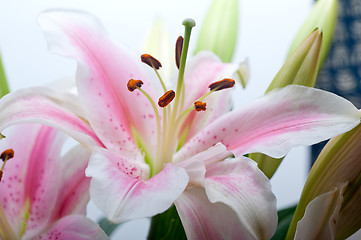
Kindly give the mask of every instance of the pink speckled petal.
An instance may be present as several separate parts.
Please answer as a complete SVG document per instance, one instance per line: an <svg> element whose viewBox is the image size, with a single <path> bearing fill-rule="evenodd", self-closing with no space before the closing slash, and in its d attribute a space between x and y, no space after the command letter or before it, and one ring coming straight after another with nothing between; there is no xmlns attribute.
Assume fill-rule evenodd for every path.
<svg viewBox="0 0 361 240"><path fill-rule="evenodd" d="M61 181L59 188L57 201L55 205L57 207L52 211L54 219L68 215L73 214L79 214L86 215L86 207L88 202L90 198L89 194L90 178L85 177L85 170L87 166L90 155L89 151L82 146L79 145L74 147L63 156L58 162L58 170L61 174L57 176Z"/></svg>
<svg viewBox="0 0 361 240"><path fill-rule="evenodd" d="M78 105L79 99L74 95L56 91L50 88L38 87L33 87L16 91L5 96L0 101L0 107L1 111L0 116L0 132L7 127L17 123L36 122L47 124L51 126L59 128L77 140L90 148L103 145L87 122L83 113L83 109Z"/></svg>
<svg viewBox="0 0 361 240"><path fill-rule="evenodd" d="M224 78L232 78L239 67L235 64L227 63L222 63L220 59L216 55L211 52L201 52L187 62L185 74L185 91L186 97L184 106L187 108L193 105L196 100L208 92L209 92L208 86L212 83L220 80ZM203 101L207 103L207 111L199 112L193 111L185 123L191 124L187 137L188 139L195 135L199 130L222 115L231 110L231 97L232 89L227 89L212 94Z"/></svg>
<svg viewBox="0 0 361 240"><path fill-rule="evenodd" d="M147 180L147 176L149 171L146 164L138 162L134 159L128 159L123 156L115 154L105 149L98 149L91 157L86 173L87 177L92 177L90 191L91 198L95 203L111 221L120 222L143 217L149 217L167 210L186 187L188 182L188 176L185 170L172 164L167 164L162 171L151 178Z"/></svg>
<svg viewBox="0 0 361 240"><path fill-rule="evenodd" d="M227 148L227 150L232 151L236 156L240 156L246 153L259 152L278 158L283 156L293 147L297 145L310 145L332 137L347 131L359 124L360 120L360 113L349 101L334 94L321 90L300 86L293 85L273 91L266 95L254 101L243 108L229 113L218 119L206 127L186 144L182 148L177 154L177 158L181 158L185 159L214 145L219 142L223 143Z"/></svg>
<svg viewBox="0 0 361 240"><path fill-rule="evenodd" d="M339 184L331 191L320 195L314 199L307 205L304 217L298 222L296 231L294 240L321 239L335 239L336 228L340 211L342 204L343 198L343 194L348 184L346 183Z"/></svg>
<svg viewBox="0 0 361 240"><path fill-rule="evenodd" d="M90 240L88 239L94 240L98 240L109 239L109 238L100 227L89 219L83 216L77 215L73 215L62 218L53 225L52 228L45 233L32 239L37 240L41 240L45 239L50 240Z"/></svg>
<svg viewBox="0 0 361 240"><path fill-rule="evenodd" d="M189 159L185 160L181 159L173 159L173 162L176 162L176 165L185 169L189 176L189 180L190 184L196 184L202 186L204 182L206 170L206 165L210 164L214 162L221 161L233 155L232 153L227 151L225 146L219 143L214 146L202 152L195 155Z"/></svg>
<svg viewBox="0 0 361 240"><path fill-rule="evenodd" d="M124 148L133 156L137 152L131 132L131 128L135 129L140 135L148 151L153 151L153 145L156 138L156 130L152 127L156 125L154 111L146 97L138 91L130 92L126 86L129 79L141 79L145 84L141 87L156 100L159 96L154 93L153 84L159 84L152 69L141 62L140 55L136 58L129 53L124 47L117 47L110 41L98 20L92 15L79 11L46 11L39 16L39 22L48 41L50 50L62 55L74 58L78 61L77 78L77 85L78 93L82 102L86 107L87 115L91 126L108 149L124 153Z"/></svg>
<svg viewBox="0 0 361 240"><path fill-rule="evenodd" d="M7 137L0 141L0 151L11 147L15 151L14 158L8 161L4 169L3 179L0 183L0 200L5 214L15 232L21 232L21 222L25 213L25 203L27 199L37 208L47 206L46 209L51 209L54 205L56 198L55 194L46 195L45 191L56 191L58 189L52 178L48 179L49 174L54 174L54 169L50 167L49 163L57 159L64 137L55 135L55 130L48 127L40 127L40 125L19 125L6 131ZM39 215L32 215L29 219L29 229L36 231L45 226L50 217L50 212ZM41 181L46 178L49 182L45 182ZM44 205L40 203L44 200Z"/></svg>
<svg viewBox="0 0 361 240"><path fill-rule="evenodd" d="M69 214L78 213L85 214L85 208L89 198L88 190L90 179L85 177L84 172L90 154L87 150L79 146L61 158L60 154L66 136L59 133L56 129L46 126L31 124L23 124L9 128L5 133L8 137L0 141L0 150L9 148L13 149L15 153L14 158L8 161L5 167L2 182L0 182L0 202L10 224L13 226L14 232L21 233L21 224L27 214L28 216L25 232L25 236L34 236L44 229L48 227L59 218Z"/></svg>
<svg viewBox="0 0 361 240"><path fill-rule="evenodd" d="M236 213L228 206L222 203L211 203L208 199L203 188L197 187L190 187L174 202L186 233L187 239L191 240L204 239L214 240L223 239L252 239L246 230L242 226Z"/></svg>
<svg viewBox="0 0 361 240"><path fill-rule="evenodd" d="M252 238L250 239L269 239L275 232L277 225L276 199L271 190L271 185L269 180L258 168L256 163L250 159L243 157L233 158L211 164L207 167L205 185L205 189L210 202L215 203L223 203L227 205L235 211L239 218L243 229L245 229Z"/></svg>

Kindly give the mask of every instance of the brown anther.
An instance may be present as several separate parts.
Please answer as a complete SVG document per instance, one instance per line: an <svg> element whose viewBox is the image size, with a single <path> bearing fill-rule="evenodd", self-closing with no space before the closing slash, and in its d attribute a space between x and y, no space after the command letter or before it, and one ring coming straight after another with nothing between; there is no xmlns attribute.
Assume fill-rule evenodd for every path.
<svg viewBox="0 0 361 240"><path fill-rule="evenodd" d="M153 67L158 70L161 66L162 67L161 63L155 58L152 56L148 54L144 54L142 55L141 56L141 60L142 62L147 64L148 65L153 68Z"/></svg>
<svg viewBox="0 0 361 240"><path fill-rule="evenodd" d="M183 37L181 36L179 36L176 42L175 57L176 65L179 70L181 56L183 44Z"/></svg>
<svg viewBox="0 0 361 240"><path fill-rule="evenodd" d="M172 90L170 90L166 92L163 96L159 98L158 105L161 107L165 107L173 100L175 96L175 92Z"/></svg>
<svg viewBox="0 0 361 240"><path fill-rule="evenodd" d="M132 92L137 88L140 88L142 86L143 82L140 80L138 80L130 79L127 84L128 90Z"/></svg>
<svg viewBox="0 0 361 240"><path fill-rule="evenodd" d="M198 111L205 111L206 109L206 104L205 102L197 101L194 103L195 110Z"/></svg>
<svg viewBox="0 0 361 240"><path fill-rule="evenodd" d="M210 90L213 91L211 90L217 91L228 88L232 88L235 84L235 81L232 79L225 78L225 79L215 82L209 85Z"/></svg>
<svg viewBox="0 0 361 240"><path fill-rule="evenodd" d="M0 160L1 159L4 161L8 160L14 157L14 153L13 149L8 149L4 151L3 151L0 156Z"/></svg>
<svg viewBox="0 0 361 240"><path fill-rule="evenodd" d="M1 181L3 175L3 171L1 169L0 172L0 183Z"/></svg>

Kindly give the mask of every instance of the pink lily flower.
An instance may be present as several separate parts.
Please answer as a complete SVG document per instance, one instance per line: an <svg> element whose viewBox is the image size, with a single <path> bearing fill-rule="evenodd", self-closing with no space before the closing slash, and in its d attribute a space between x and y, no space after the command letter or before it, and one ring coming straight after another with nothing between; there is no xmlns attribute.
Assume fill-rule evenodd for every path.
<svg viewBox="0 0 361 240"><path fill-rule="evenodd" d="M13 149L14 157L6 161L0 186L0 239L48 239L56 237L60 239L109 239L100 227L85 216L86 205L89 200L89 190L90 179L86 178L84 173L90 154L81 146L76 147L61 157L61 152L66 136L55 129L46 126L26 124L14 127L6 134L6 138L0 141L0 149Z"/></svg>
<svg viewBox="0 0 361 240"><path fill-rule="evenodd" d="M208 52L201 52L185 65L191 22L186 20L186 31L179 66L179 73L174 101L171 93L167 92L158 107L155 103L168 89L149 66L144 64L124 47L119 47L110 41L96 18L83 12L67 11L49 11L41 14L39 21L49 42L50 49L56 53L78 60L77 81L78 96L38 87L18 91L4 97L0 102L0 130L15 123L27 121L37 121L51 125L63 130L93 151L85 174L92 178L90 189L91 198L111 221L118 222L155 215L166 210L174 203L177 209L189 239L217 239L222 238L267 239L273 235L277 223L276 199L271 190L270 182L251 159L242 156L247 153L260 152L275 157L283 157L293 146L313 144L349 130L359 123L361 113L348 101L328 92L300 86L290 86L270 93L241 109L231 111L231 89L209 92L209 86L214 82L231 77L238 67L233 64L224 64L214 55ZM202 112L193 111L196 100L205 101L208 106L196 105ZM150 57L145 60L156 70L158 63ZM130 86L131 91L126 87L130 79L140 80Z"/></svg>

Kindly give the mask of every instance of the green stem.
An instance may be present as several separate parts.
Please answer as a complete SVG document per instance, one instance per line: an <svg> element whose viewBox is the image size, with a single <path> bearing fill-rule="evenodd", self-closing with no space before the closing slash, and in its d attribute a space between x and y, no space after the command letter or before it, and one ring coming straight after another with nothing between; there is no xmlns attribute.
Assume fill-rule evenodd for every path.
<svg viewBox="0 0 361 240"><path fill-rule="evenodd" d="M149 240L158 239L156 240L170 239L174 240L181 239L186 239L186 237L183 226L179 217L175 206L173 205L166 211L153 217L152 216L151 223L148 238Z"/></svg>

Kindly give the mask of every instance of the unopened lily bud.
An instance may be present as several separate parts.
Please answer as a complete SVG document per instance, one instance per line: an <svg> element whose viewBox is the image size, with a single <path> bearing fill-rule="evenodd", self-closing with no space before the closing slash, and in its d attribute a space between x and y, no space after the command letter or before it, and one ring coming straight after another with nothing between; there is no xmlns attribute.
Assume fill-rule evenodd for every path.
<svg viewBox="0 0 361 240"><path fill-rule="evenodd" d="M322 32L316 28L298 47L286 61L269 86L266 92L292 84L302 85L312 87L315 85L319 67L319 60L321 52L322 42ZM263 171L268 178L271 178L282 161L282 159L275 159L269 156L259 153L253 153L248 156L258 163L258 167Z"/></svg>
<svg viewBox="0 0 361 240"><path fill-rule="evenodd" d="M324 36L323 36L321 56L320 57L320 68L321 68L331 47L333 37L335 28L337 21L337 16L338 0L319 0L315 2L315 3L310 13L299 30L294 39L289 50L289 55L293 54L292 53L303 40L311 33L313 29L318 28L323 32Z"/></svg>
<svg viewBox="0 0 361 240"><path fill-rule="evenodd" d="M357 127L348 132L331 139L326 145L319 155L310 172L303 189L300 200L297 207L288 232L287 239L293 239L296 229L297 224L304 215L307 207L312 202L315 204L327 204L322 201L321 195L331 192L336 186L346 183L346 187L344 191L340 192L342 201L336 205L330 204L329 211L333 212L337 211L337 217L328 219L334 223L334 235L331 239L345 239L361 228L361 209L359 205L361 201L361 157L361 125L358 125ZM318 227L327 227L325 223L323 226ZM328 212L325 212L325 218Z"/></svg>
<svg viewBox="0 0 361 240"><path fill-rule="evenodd" d="M319 29L315 29L296 49L289 57L286 61L273 80L269 86L267 92L272 90L276 88L280 88L292 84L302 85L312 87L315 85L319 67L319 60L321 51L323 35Z"/></svg>
<svg viewBox="0 0 361 240"><path fill-rule="evenodd" d="M202 24L196 47L195 54L203 50L208 50L213 52L221 58L223 62L230 62L232 58L236 44L238 28L238 0L214 0Z"/></svg>
<svg viewBox="0 0 361 240"><path fill-rule="evenodd" d="M7 81L5 74L5 72L2 64L1 55L0 57L0 98L8 93L9 93L9 89ZM1 140L1 135L0 138Z"/></svg>

